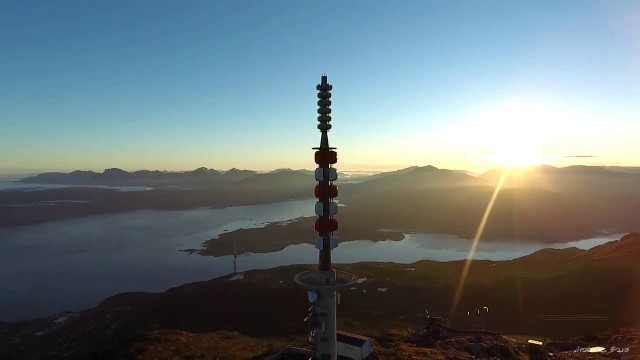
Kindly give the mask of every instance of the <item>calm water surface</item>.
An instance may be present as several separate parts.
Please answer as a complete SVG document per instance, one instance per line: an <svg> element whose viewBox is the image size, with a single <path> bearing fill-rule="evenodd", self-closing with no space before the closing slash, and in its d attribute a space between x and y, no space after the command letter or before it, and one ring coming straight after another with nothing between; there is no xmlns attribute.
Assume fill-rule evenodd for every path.
<svg viewBox="0 0 640 360"><path fill-rule="evenodd" d="M189 282L205 280L232 272L233 256L210 257L178 251L185 249L200 248L202 243L225 232L243 228L261 227L271 222L291 220L303 216L312 216L314 200L298 200L264 205L231 207L223 209L203 209L172 211L146 210L117 214L94 216L36 225L0 229L0 282L3 286L0 295L0 320L13 320L38 317L68 310L80 310L94 306L105 297L124 291L163 291L168 288ZM451 235L425 234L407 234L404 240L375 242L364 240L342 243L333 255L334 262L385 261L408 263L424 259L449 261L466 258L471 242ZM238 271L262 269L291 264L311 264L317 262L317 251L311 244L291 245L281 251L263 254L245 254L238 257ZM546 246L538 243L479 243L476 258L498 260L511 259L528 254ZM574 246L587 248L620 238L619 234L575 242L552 245L558 248Z"/></svg>

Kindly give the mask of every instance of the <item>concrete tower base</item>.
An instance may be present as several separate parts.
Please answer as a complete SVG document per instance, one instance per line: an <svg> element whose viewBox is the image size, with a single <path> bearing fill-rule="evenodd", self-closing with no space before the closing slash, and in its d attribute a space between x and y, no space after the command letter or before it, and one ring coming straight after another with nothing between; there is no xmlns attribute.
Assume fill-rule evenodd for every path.
<svg viewBox="0 0 640 360"><path fill-rule="evenodd" d="M353 284L355 280L355 275L342 271L335 270L329 271L309 271L297 274L293 279L297 284L309 291L309 299L313 307L314 323L312 324L310 338L315 345L314 353L317 360L337 360L337 355L336 351L337 347L336 331L337 327L336 320L336 290Z"/></svg>

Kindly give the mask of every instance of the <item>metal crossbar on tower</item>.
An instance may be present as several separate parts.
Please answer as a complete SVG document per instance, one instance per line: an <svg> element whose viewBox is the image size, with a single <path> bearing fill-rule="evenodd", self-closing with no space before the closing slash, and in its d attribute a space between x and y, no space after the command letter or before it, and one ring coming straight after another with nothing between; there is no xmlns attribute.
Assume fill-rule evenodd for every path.
<svg viewBox="0 0 640 360"><path fill-rule="evenodd" d="M335 217L338 211L337 203L332 200L338 196L338 188L334 183L337 179L337 170L333 167L337 162L337 153L335 148L329 146L328 131L332 128L331 121L331 93L332 87L327 81L327 77L324 73L321 78L321 83L316 86L318 93L318 128L321 133L320 146L315 149L315 162L318 166L315 171L315 178L317 182L315 189L315 195L318 200L315 205L315 212L318 217L315 223L316 238L315 245L319 252L319 262L317 270L297 274L294 279L297 284L308 290L308 298L311 303L309 310L309 315L305 320L308 324L310 340L315 360L337 360L336 319L336 290L353 283L355 278L353 274L336 270L332 267L331 258L331 251L338 246L338 238L334 234L338 229L338 222Z"/></svg>

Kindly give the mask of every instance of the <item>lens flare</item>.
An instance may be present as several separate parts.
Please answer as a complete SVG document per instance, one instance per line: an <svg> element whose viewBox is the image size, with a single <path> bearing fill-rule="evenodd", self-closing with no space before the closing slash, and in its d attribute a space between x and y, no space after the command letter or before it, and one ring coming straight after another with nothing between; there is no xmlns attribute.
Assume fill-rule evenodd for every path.
<svg viewBox="0 0 640 360"><path fill-rule="evenodd" d="M470 268L471 262L474 257L479 240L482 235L488 219L498 195L505 181L508 172L504 170L495 188L491 198L485 211L475 236L468 256L465 262L461 276L457 286L450 311L450 314L453 315L457 309L459 303L463 292L465 282Z"/></svg>

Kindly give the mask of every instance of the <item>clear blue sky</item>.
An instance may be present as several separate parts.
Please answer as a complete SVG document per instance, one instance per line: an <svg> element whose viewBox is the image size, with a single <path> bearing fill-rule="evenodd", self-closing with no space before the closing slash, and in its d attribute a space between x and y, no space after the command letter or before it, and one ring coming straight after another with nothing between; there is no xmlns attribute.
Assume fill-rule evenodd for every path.
<svg viewBox="0 0 640 360"><path fill-rule="evenodd" d="M324 71L333 85L334 130L329 134L332 144L339 147L341 168L386 168L432 164L442 167L475 169L486 167L501 139L528 138L529 130L536 131L535 147L547 160L560 165L567 156L591 154L593 158L573 158L584 163L640 165L640 148L630 135L640 121L640 2L632 1L143 1L2 1L0 12L0 172L120 168L184 170L204 166L221 169L236 167L264 170L282 167L313 168L311 147L320 142L316 128L316 84ZM572 132L588 123L584 131Z"/></svg>

